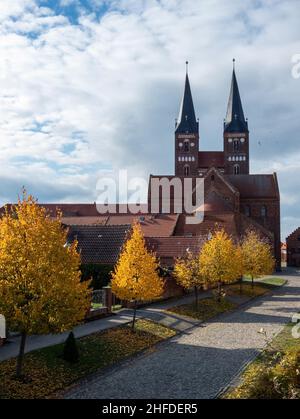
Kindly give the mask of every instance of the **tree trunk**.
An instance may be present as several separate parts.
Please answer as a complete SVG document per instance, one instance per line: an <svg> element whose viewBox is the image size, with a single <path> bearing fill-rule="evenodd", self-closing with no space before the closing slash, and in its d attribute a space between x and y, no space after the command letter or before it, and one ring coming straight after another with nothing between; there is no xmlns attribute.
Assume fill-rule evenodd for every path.
<svg viewBox="0 0 300 419"><path fill-rule="evenodd" d="M254 280L253 275L251 276L252 286L251 284L253 290L254 286Z"/></svg>
<svg viewBox="0 0 300 419"><path fill-rule="evenodd" d="M134 331L135 324L136 318L137 302L135 299L134 306L133 320L132 323L132 331Z"/></svg>
<svg viewBox="0 0 300 419"><path fill-rule="evenodd" d="M195 304L197 311L198 309L198 289L196 285L195 287Z"/></svg>
<svg viewBox="0 0 300 419"><path fill-rule="evenodd" d="M20 346L19 353L17 361L16 375L18 379L19 378L22 376L22 368L24 356L25 349L25 345L27 336L26 332L22 332L21 337L21 341Z"/></svg>
<svg viewBox="0 0 300 419"><path fill-rule="evenodd" d="M242 295L243 287L243 278L244 277L240 278L240 295Z"/></svg>
<svg viewBox="0 0 300 419"><path fill-rule="evenodd" d="M221 282L218 282L218 296L217 300L220 304L221 300Z"/></svg>

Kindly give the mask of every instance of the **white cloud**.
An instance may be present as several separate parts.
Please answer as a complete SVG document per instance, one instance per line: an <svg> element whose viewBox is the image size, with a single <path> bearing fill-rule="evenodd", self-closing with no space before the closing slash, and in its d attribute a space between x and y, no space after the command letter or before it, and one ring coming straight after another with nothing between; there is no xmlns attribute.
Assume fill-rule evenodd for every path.
<svg viewBox="0 0 300 419"><path fill-rule="evenodd" d="M237 70L241 93L251 132L251 153L253 170L260 172L278 171L284 198L297 186L293 174L298 168L297 157L300 153L299 123L300 81L291 78L291 56L300 52L299 25L300 12L297 0L238 1L224 2L220 0L182 0L114 1L90 0L95 12L105 3L109 10L99 18L85 10L81 2L64 1L60 6L79 6L80 17L78 25L71 24L68 16L57 15L47 7L47 3L30 0L15 0L0 3L0 165L0 176L2 180L2 199L13 198L23 183L29 184L38 193L44 188L37 185L52 185L49 199L94 199L96 171L104 166L127 167L134 173L170 173L173 169L173 139L174 119L177 115L183 86L185 60L190 60L190 76L197 113L200 119L201 149L222 149L222 126L229 90L232 57L237 58ZM288 217L294 207L283 201L283 216ZM77 178L74 173L79 176L81 188L76 187Z"/></svg>

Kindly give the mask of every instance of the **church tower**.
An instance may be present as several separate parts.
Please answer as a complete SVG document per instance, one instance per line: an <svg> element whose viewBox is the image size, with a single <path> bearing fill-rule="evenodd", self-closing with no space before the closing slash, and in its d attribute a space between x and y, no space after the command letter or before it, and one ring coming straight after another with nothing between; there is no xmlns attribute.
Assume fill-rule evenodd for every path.
<svg viewBox="0 0 300 419"><path fill-rule="evenodd" d="M178 120L176 121L175 132L175 176L197 176L198 174L199 135L199 124L196 118L188 74L188 62L186 62L187 68L184 92L181 104Z"/></svg>
<svg viewBox="0 0 300 419"><path fill-rule="evenodd" d="M237 81L235 71L235 60L233 60L233 70L230 94L229 98L226 118L224 122L224 148L225 170L225 174L231 174L235 175L244 174L249 174L249 140L248 121L245 119L241 100Z"/></svg>

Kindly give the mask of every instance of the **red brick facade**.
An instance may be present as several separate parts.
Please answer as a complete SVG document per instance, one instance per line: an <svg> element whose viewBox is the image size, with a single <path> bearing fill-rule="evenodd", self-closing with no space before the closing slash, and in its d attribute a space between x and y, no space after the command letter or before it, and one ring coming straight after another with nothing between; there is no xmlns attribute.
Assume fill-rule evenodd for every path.
<svg viewBox="0 0 300 419"><path fill-rule="evenodd" d="M293 266L300 267L300 227L288 236L286 240L287 250L287 266Z"/></svg>
<svg viewBox="0 0 300 419"><path fill-rule="evenodd" d="M175 132L175 176L151 176L149 184L149 208L150 212L154 210L151 206L155 201L155 211L166 212L165 203L170 205L169 213L177 213L178 207L183 206L186 196L179 197L174 194L174 187L179 180L183 183L185 179L191 179L195 189L197 178L204 178L204 202L202 210L205 213L203 223L191 225L186 223L187 210L179 218L174 232L174 236L182 236L193 237L198 240L214 230L216 226L222 227L238 240L243 236L248 229L255 229L270 242L274 250L277 270L281 268L280 210L280 195L276 174L253 175L249 173L250 162L249 147L250 140L247 120L245 118L234 69L226 118L224 122L223 151L199 151L199 123L196 117L188 75L186 77L184 93ZM163 187L154 195L153 183L162 181L167 179L172 185L169 195L163 192ZM158 243L158 248L163 252L163 243ZM194 194L191 201L195 202Z"/></svg>

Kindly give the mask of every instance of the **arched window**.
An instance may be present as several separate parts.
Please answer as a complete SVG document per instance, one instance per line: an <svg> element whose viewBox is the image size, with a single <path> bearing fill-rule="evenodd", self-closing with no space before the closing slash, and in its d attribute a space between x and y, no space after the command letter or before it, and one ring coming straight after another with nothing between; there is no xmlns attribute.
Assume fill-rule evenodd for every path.
<svg viewBox="0 0 300 419"><path fill-rule="evenodd" d="M189 176L190 174L190 169L189 165L185 165L184 168L184 176Z"/></svg>
<svg viewBox="0 0 300 419"><path fill-rule="evenodd" d="M261 208L261 217L266 217L267 215L267 208L264 204Z"/></svg>
<svg viewBox="0 0 300 419"><path fill-rule="evenodd" d="M233 146L234 152L238 152L239 150L239 139L234 139L233 144Z"/></svg>
<svg viewBox="0 0 300 419"><path fill-rule="evenodd" d="M238 165L234 165L234 175L239 175L240 173L240 166Z"/></svg>
<svg viewBox="0 0 300 419"><path fill-rule="evenodd" d="M189 140L185 140L184 143L184 152L189 152L190 150L190 144Z"/></svg>
<svg viewBox="0 0 300 419"><path fill-rule="evenodd" d="M251 210L249 205L246 205L244 209L245 213L246 216L249 217L251 216Z"/></svg>

